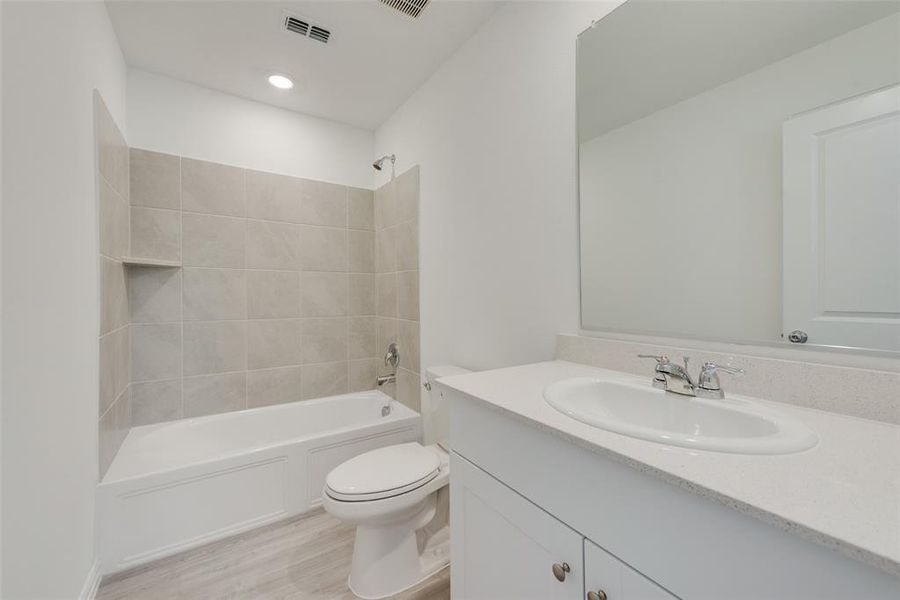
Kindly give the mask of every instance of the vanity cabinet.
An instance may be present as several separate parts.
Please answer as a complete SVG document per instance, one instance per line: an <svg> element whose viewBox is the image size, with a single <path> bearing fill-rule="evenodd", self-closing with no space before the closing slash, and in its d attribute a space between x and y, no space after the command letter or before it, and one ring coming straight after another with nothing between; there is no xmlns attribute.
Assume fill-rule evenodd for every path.
<svg viewBox="0 0 900 600"><path fill-rule="evenodd" d="M675 597L627 565L617 559L589 540L584 538L584 577L587 600L675 600Z"/></svg>
<svg viewBox="0 0 900 600"><path fill-rule="evenodd" d="M509 598L519 600L578 600L583 597L582 536L490 476L457 455L451 455L451 471L455 482L451 489L451 522L465 523L461 536L452 538L451 555L454 598L493 600Z"/></svg>
<svg viewBox="0 0 900 600"><path fill-rule="evenodd" d="M503 484L455 453L451 458L454 483L451 487L452 522L463 522L466 526L453 539L453 597L469 600L494 600L505 598L544 600L674 600L675 597Z"/></svg>
<svg viewBox="0 0 900 600"><path fill-rule="evenodd" d="M640 465L570 440L550 428L497 408L485 401L446 387L441 392L450 403L451 457L451 589L454 600L558 599L601 598L604 591L607 600L813 600L894 600L900 597L900 578L722 503L643 471ZM554 565L562 566L568 565L561 582L555 576Z"/></svg>

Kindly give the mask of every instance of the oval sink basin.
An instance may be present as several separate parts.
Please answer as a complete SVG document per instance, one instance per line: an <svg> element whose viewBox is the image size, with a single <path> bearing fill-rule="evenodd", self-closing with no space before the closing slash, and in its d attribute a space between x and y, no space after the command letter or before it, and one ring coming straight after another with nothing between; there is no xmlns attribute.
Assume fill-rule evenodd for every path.
<svg viewBox="0 0 900 600"><path fill-rule="evenodd" d="M818 440L817 434L801 422L764 405L740 399L706 399L680 395L653 388L649 382L645 384L592 378L574 378L553 383L544 389L543 396L550 406L572 418L592 426L639 439L700 450L749 454L784 454L802 451L815 446Z"/></svg>

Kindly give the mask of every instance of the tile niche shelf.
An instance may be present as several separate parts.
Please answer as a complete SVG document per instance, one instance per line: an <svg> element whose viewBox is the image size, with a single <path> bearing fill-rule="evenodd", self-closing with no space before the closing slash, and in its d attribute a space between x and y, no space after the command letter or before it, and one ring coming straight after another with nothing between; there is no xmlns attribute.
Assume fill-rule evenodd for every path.
<svg viewBox="0 0 900 600"><path fill-rule="evenodd" d="M170 260L151 258L135 257L127 256L122 258L122 263L127 266L134 267L149 267L172 268L177 268L182 266L181 261Z"/></svg>

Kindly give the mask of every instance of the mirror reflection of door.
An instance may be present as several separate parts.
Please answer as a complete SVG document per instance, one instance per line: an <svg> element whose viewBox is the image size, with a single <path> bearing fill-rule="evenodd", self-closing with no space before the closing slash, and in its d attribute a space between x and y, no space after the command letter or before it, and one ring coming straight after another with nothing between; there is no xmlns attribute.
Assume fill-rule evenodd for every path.
<svg viewBox="0 0 900 600"><path fill-rule="evenodd" d="M805 113L783 123L784 155L783 320L785 340L795 329L807 333L809 343L900 351L900 85Z"/></svg>

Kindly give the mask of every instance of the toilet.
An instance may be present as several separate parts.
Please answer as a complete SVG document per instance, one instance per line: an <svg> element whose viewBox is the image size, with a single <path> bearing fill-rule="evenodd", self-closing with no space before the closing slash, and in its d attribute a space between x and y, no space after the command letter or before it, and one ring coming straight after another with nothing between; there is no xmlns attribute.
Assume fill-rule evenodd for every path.
<svg viewBox="0 0 900 600"><path fill-rule="evenodd" d="M457 366L430 367L426 372L429 392L423 400L422 413L427 446L416 442L392 445L361 454L339 465L327 475L322 497L324 509L337 518L356 525L356 535L348 584L354 595L367 600L389 597L413 586L449 565L449 456L447 408L433 382L438 378L470 372Z"/></svg>

